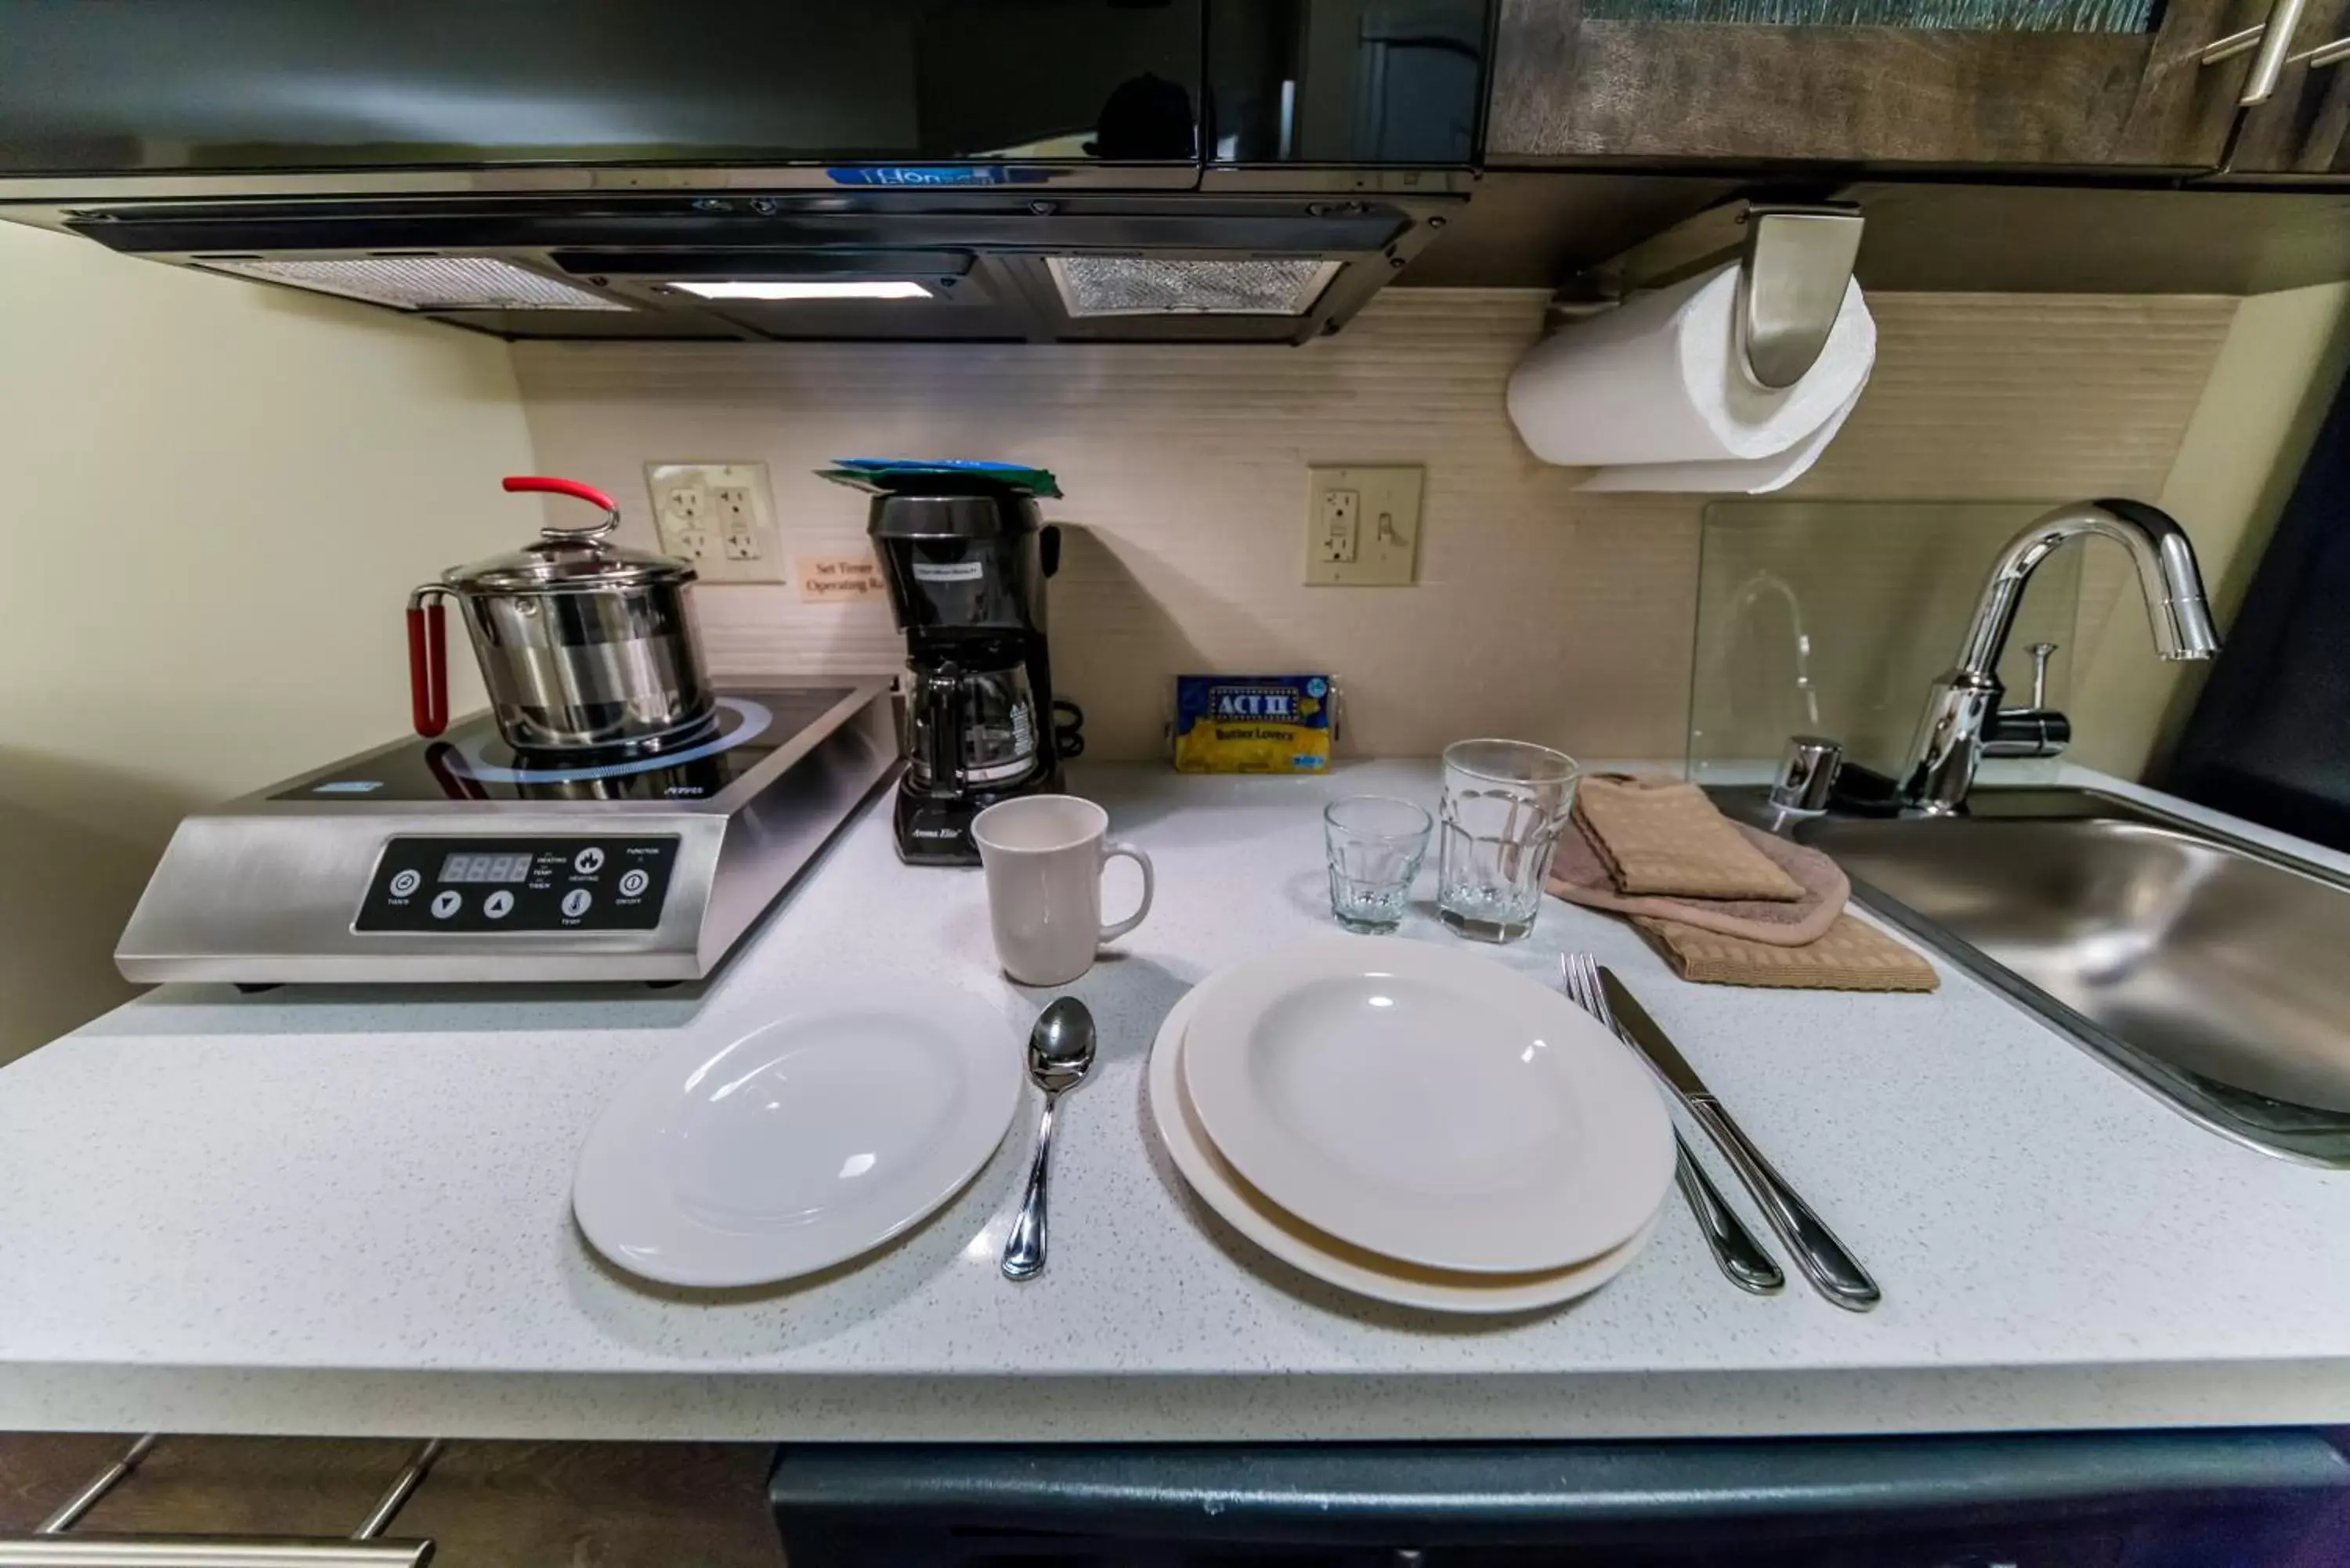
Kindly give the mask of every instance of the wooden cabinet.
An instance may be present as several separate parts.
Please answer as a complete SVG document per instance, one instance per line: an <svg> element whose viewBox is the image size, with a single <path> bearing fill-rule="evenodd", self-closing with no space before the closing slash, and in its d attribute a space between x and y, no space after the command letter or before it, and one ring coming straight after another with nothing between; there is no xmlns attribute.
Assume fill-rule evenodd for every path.
<svg viewBox="0 0 2350 1568"><path fill-rule="evenodd" d="M2229 166L2230 173L2292 175L2350 174L2350 0L2313 0L2298 26L2280 84L2271 101L2248 110Z"/></svg>
<svg viewBox="0 0 2350 1568"><path fill-rule="evenodd" d="M2220 166L2251 57L2241 54L2207 67L2198 58L2206 45L2264 19L2267 0L2165 0L2137 31L1970 30L1912 26L1773 25L1685 18L1773 9L1716 0L1502 0L1486 153L1493 165L1601 158L1837 161L1882 165L2207 170ZM1799 1L1774 8L1778 16L1810 8Z"/></svg>

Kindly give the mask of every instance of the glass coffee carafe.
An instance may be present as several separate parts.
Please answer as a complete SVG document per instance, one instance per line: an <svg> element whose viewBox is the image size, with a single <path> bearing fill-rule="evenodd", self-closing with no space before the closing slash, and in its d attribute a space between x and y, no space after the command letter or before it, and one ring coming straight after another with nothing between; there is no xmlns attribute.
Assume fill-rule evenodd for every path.
<svg viewBox="0 0 2350 1568"><path fill-rule="evenodd" d="M907 716L906 749L913 782L923 790L951 791L1013 785L1037 772L1041 762L1039 717L1026 667L1019 663L991 669L970 669L951 659L913 671Z"/></svg>

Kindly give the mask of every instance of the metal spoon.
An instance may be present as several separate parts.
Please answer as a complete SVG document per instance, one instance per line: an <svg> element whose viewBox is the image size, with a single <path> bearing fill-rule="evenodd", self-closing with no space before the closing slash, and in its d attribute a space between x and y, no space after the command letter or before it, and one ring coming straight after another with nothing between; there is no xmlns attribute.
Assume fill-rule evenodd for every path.
<svg viewBox="0 0 2350 1568"><path fill-rule="evenodd" d="M1024 1203L1005 1243L1001 1270L1007 1279L1022 1282L1040 1274L1045 1263L1047 1182L1055 1111L1059 1096L1081 1082L1095 1061L1097 1038L1094 1019L1082 1001L1066 996L1055 1000L1039 1016L1029 1038L1027 1051L1029 1076L1045 1095L1037 1143Z"/></svg>

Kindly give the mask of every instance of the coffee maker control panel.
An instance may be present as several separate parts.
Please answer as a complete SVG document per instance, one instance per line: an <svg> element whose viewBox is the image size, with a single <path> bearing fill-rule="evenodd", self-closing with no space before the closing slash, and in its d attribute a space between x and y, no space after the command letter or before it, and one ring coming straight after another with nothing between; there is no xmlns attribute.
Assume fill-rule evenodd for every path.
<svg viewBox="0 0 2350 1568"><path fill-rule="evenodd" d="M386 844L353 926L357 931L464 933L651 929L657 927L680 843L675 836L528 837L450 836L395 836Z"/></svg>

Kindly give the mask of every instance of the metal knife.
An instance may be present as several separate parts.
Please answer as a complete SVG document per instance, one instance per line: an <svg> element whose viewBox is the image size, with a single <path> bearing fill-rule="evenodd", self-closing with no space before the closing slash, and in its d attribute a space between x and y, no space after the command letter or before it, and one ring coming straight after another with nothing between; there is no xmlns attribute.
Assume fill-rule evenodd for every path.
<svg viewBox="0 0 2350 1568"><path fill-rule="evenodd" d="M1882 1300L1879 1288L1866 1272L1756 1148L1658 1024L1610 970L1602 965L1598 972L1607 1002L1637 1047L1648 1058L1732 1165L1808 1281L1832 1303L1855 1313L1871 1310Z"/></svg>

